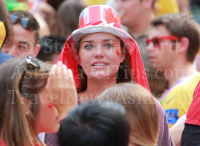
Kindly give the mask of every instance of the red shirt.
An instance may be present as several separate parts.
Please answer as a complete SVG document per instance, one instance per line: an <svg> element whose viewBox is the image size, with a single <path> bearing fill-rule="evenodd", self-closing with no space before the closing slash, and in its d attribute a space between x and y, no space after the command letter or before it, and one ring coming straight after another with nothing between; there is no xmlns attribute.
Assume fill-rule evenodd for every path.
<svg viewBox="0 0 200 146"><path fill-rule="evenodd" d="M186 116L186 120L185 123L187 124L196 125L200 126L200 81L195 89L193 97L193 100L190 106Z"/></svg>
<svg viewBox="0 0 200 146"><path fill-rule="evenodd" d="M0 146L7 146L7 144L2 140L0 140Z"/></svg>

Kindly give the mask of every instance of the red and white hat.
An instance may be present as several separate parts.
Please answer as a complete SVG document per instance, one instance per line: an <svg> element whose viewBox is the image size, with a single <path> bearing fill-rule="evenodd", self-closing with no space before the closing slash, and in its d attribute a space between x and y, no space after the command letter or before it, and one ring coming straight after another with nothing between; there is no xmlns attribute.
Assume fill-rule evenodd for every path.
<svg viewBox="0 0 200 146"><path fill-rule="evenodd" d="M110 7L103 5L96 5L85 8L83 11L82 11L79 17L79 27L77 30L73 31L71 35L68 37L68 41L70 41L70 43L77 44L80 40L83 37L88 34L99 32L103 32L112 34L120 38L124 43L129 42L133 39L132 38L126 31L122 30L120 21L120 17L116 11Z"/></svg>
<svg viewBox="0 0 200 146"><path fill-rule="evenodd" d="M58 61L62 61L63 63L67 65L67 67L73 71L75 79L76 86L78 87L79 83L78 74L78 64L76 60L76 47L80 40L85 36L92 33L103 32L115 35L116 36L121 39L126 47L127 50L130 55L130 67L132 72L132 76L135 82L143 86L147 89L149 90L148 81L147 83L146 75L142 61L140 55L137 44L133 38L125 31L121 28L120 17L118 13L112 8L108 6L102 5L95 5L86 8L82 11L79 17L79 26L77 30L73 31L67 39L64 47L62 51L58 60Z"/></svg>

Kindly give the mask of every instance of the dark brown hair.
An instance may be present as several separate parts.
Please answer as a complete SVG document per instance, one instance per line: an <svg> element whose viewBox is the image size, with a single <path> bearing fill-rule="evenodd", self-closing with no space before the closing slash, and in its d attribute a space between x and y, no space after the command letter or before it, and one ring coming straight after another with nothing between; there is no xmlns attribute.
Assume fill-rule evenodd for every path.
<svg viewBox="0 0 200 146"><path fill-rule="evenodd" d="M199 28L200 30L198 23L194 20L192 15L188 13L182 12L181 13L177 13L169 14L162 15L153 20L151 25L154 27L161 26L159 25L164 25L171 35L173 35L179 37L185 37L189 39L189 44L187 52L187 61L192 62L193 62L198 51L200 46L200 41Z"/></svg>
<svg viewBox="0 0 200 146"><path fill-rule="evenodd" d="M133 79L132 78L130 67L130 55L125 47L125 46L121 39L118 38L118 39L120 42L120 46L124 55L125 55L125 59L124 60L120 65L119 69L116 75L116 82L119 83L125 82L129 82ZM79 64L78 67L78 72L80 79L80 83L77 89L78 94L79 93L85 91L87 88L87 76L84 72L81 66ZM79 50L79 44L77 47L77 53Z"/></svg>
<svg viewBox="0 0 200 146"><path fill-rule="evenodd" d="M46 84L48 76L49 69L50 69L49 65L41 62L41 69L37 70L38 69L33 69L25 71L26 63L24 59L15 58L8 61L2 65L0 67L0 98L0 135L2 139L6 142L8 146L24 146L26 142L33 143L33 138L30 132L31 130L37 135L35 128L35 119L38 115L39 109L39 99L38 94L43 88ZM25 98L30 104L30 110L23 101L22 98ZM24 109L24 108L30 114L26 115ZM40 143L39 139L36 140Z"/></svg>
<svg viewBox="0 0 200 146"><path fill-rule="evenodd" d="M18 18L17 23L20 23L19 19L20 20L22 18L28 18L32 21L34 22L35 26L36 26L34 30L35 32L35 45L38 44L39 40L39 25L37 21L33 16L31 13L24 11L19 10L17 11L12 11L9 13L17 16L18 16L19 20Z"/></svg>
<svg viewBox="0 0 200 146"><path fill-rule="evenodd" d="M63 1L66 1L64 0L48 0L48 4L49 4L56 10L57 10L59 6L60 6Z"/></svg>
<svg viewBox="0 0 200 146"><path fill-rule="evenodd" d="M139 146L153 146L157 145L159 132L159 117L155 99L154 96L143 87L137 84L125 83L123 84L118 84L106 90L101 94L99 95L98 100L101 101L103 100L112 101L120 104L124 106L126 110L126 115L128 119L130 126L130 139L133 144Z"/></svg>
<svg viewBox="0 0 200 146"><path fill-rule="evenodd" d="M58 11L58 19L59 31L61 36L67 38L72 32L78 28L79 16L79 15L81 12L85 7L80 4L80 2L72 0L68 0L66 1L65 1L59 6Z"/></svg>

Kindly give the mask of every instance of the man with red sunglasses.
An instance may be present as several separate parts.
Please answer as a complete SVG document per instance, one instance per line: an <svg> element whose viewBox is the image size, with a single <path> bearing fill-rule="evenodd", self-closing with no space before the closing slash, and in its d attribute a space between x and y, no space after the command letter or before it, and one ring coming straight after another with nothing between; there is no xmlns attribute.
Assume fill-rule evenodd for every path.
<svg viewBox="0 0 200 146"><path fill-rule="evenodd" d="M27 54L36 57L40 49L40 46L38 45L39 39L39 25L37 21L33 16L33 15L28 12L24 11L11 11L10 14L11 22L12 20L14 30L13 43L6 42L2 49L2 52L6 53L15 57L18 57L25 58Z"/></svg>
<svg viewBox="0 0 200 146"><path fill-rule="evenodd" d="M200 74L193 68L192 64L197 53L199 49L200 44L199 26L189 13L177 13L175 14L167 14L159 17L152 21L152 28L149 37L146 42L149 54L150 60L154 68L163 72L168 81L168 88L160 99L163 100L162 105L165 110L168 117L168 121L169 127L172 127L180 117L186 113L192 100L192 96L195 88L200 78Z"/></svg>
<svg viewBox="0 0 200 146"><path fill-rule="evenodd" d="M165 91L166 87L166 80L162 72L156 72L153 68L151 63L149 60L148 53L146 49L145 40L148 36L148 32L150 28L151 21L153 21L156 17L156 12L155 14L156 8L156 1L158 0L115 0L115 8L119 13L121 16L121 23L125 26L127 27L129 33L136 41L140 50L140 52L144 66L146 73L151 93L157 98Z"/></svg>

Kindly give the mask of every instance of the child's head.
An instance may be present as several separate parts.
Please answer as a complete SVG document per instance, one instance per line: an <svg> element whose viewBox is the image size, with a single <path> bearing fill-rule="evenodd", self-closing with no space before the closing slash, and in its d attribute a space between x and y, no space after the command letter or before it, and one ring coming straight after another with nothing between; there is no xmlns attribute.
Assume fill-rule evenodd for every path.
<svg viewBox="0 0 200 146"><path fill-rule="evenodd" d="M110 102L89 101L89 102L80 105L72 110L68 115L66 119L62 122L61 127L59 132L59 136L60 146L116 146L128 146L129 136L129 124L126 118L125 113L125 109L120 105L116 103Z"/></svg>
<svg viewBox="0 0 200 146"><path fill-rule="evenodd" d="M144 88L136 84L127 83L123 84L119 84L115 86L108 89L101 94L98 99L101 101L102 100L107 100L115 102L120 104L124 106L126 110L126 115L129 121L130 125L130 144L135 145L143 145L154 146L157 144L159 129L159 119L158 115L157 108L154 97Z"/></svg>

